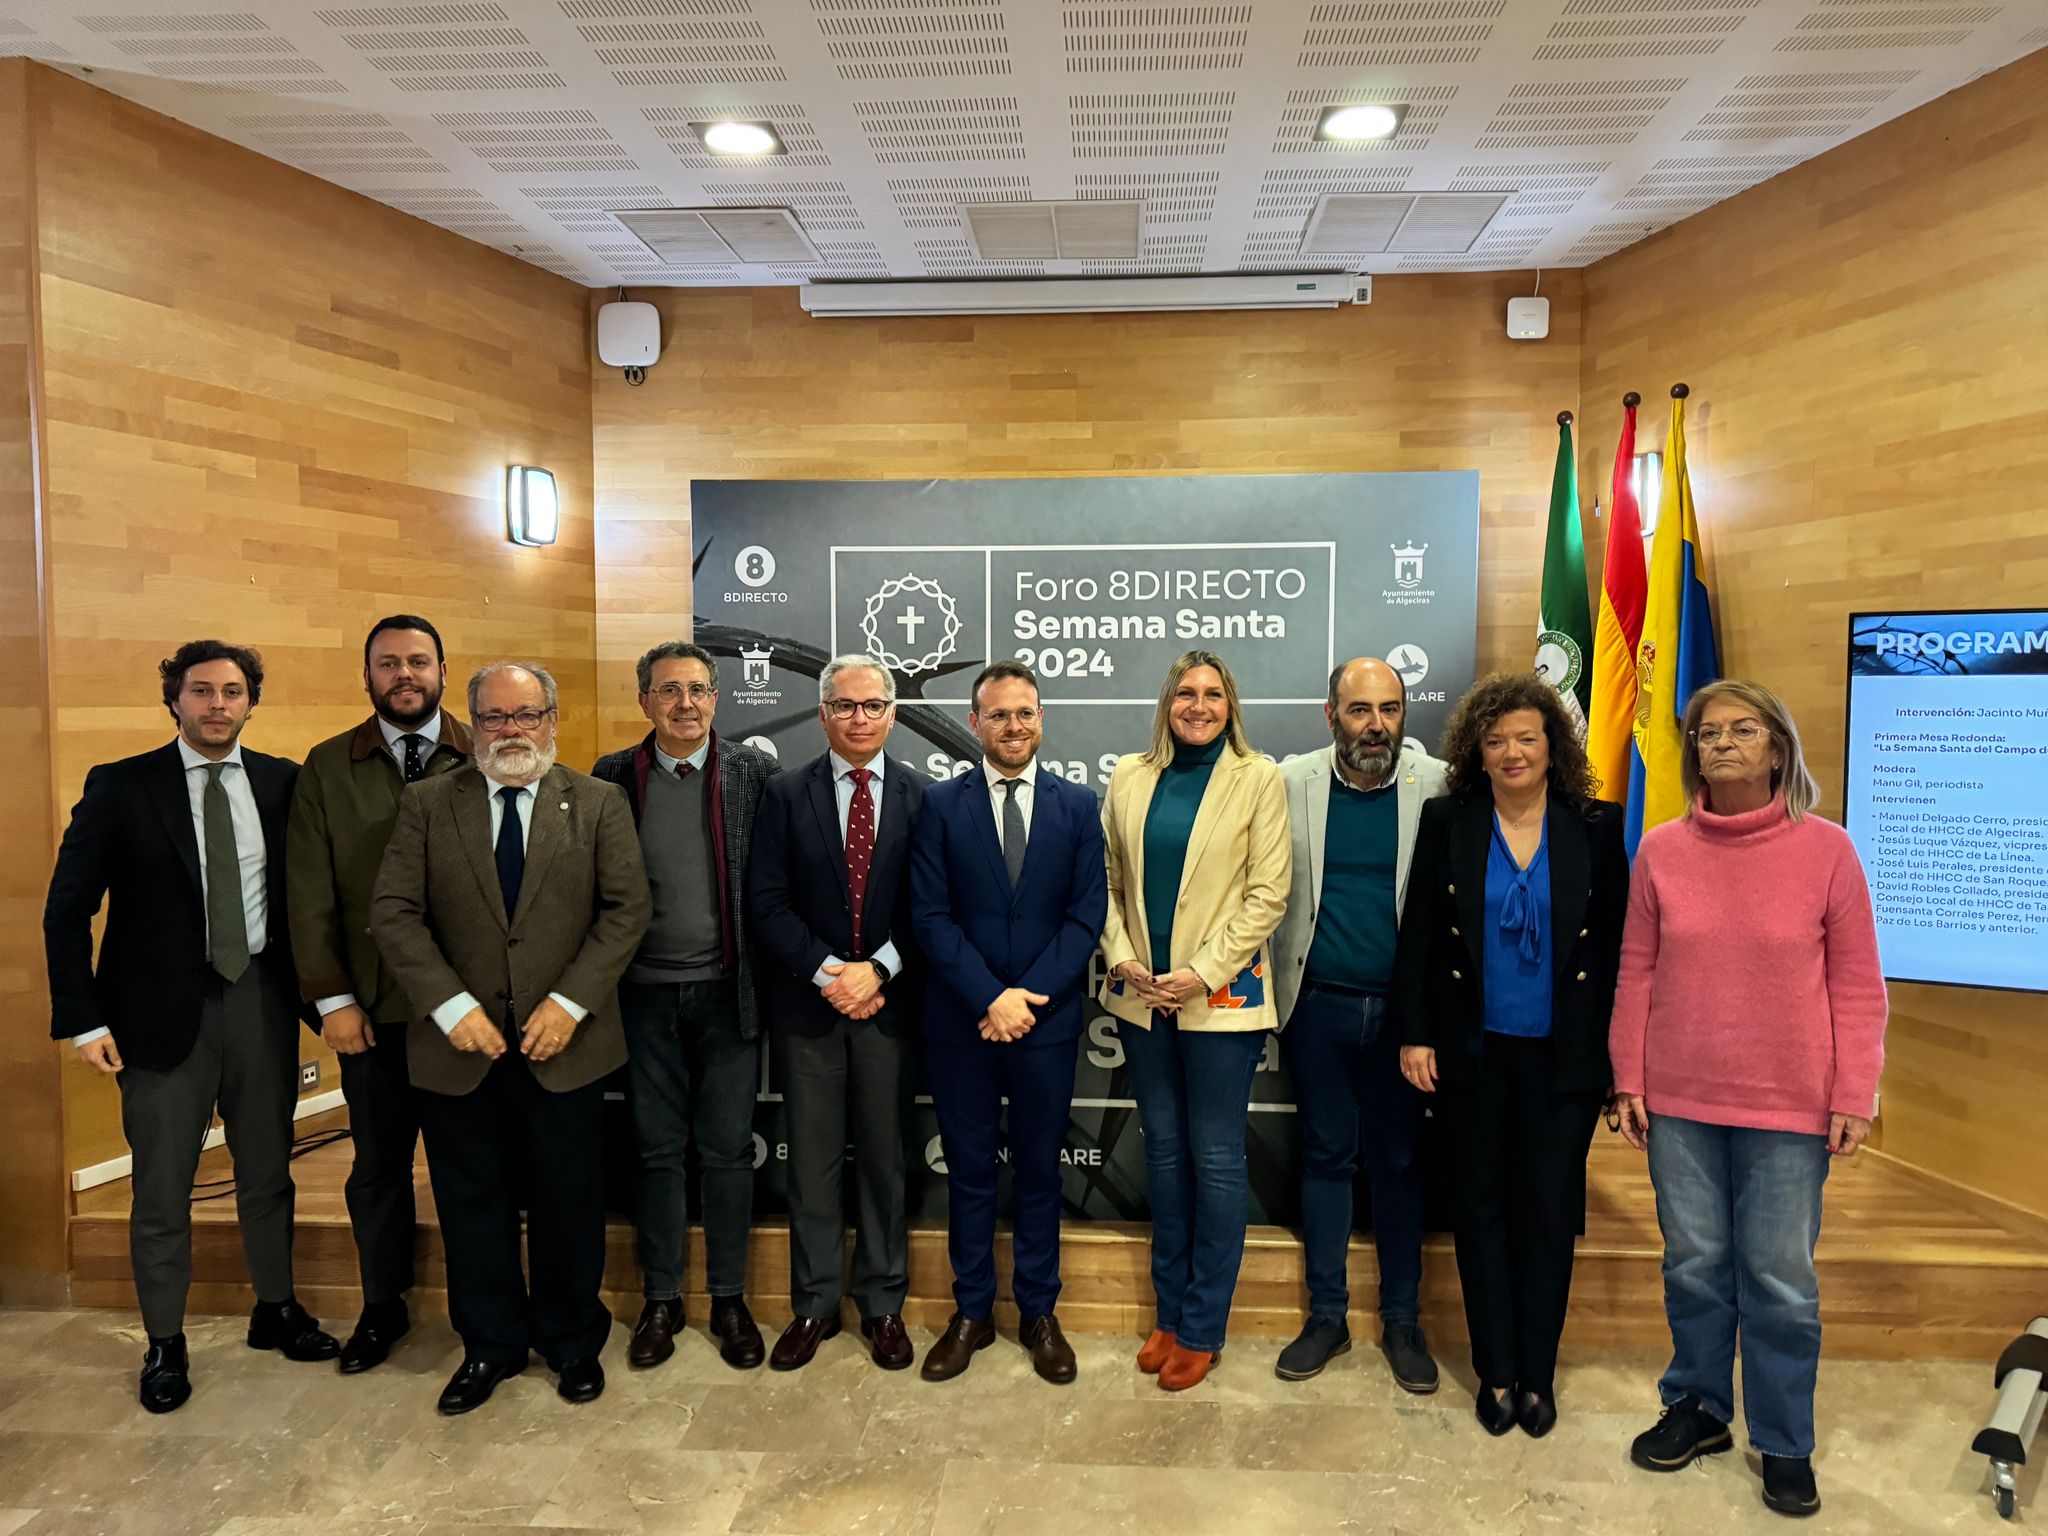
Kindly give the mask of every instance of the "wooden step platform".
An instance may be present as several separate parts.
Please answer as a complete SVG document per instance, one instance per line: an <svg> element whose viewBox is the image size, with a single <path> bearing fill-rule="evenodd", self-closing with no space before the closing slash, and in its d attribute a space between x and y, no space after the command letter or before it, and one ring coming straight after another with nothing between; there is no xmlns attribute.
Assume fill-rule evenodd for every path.
<svg viewBox="0 0 2048 1536"><path fill-rule="evenodd" d="M1831 1173L1819 1258L1827 1352L1832 1356L1893 1359L1992 1358L2048 1301L2048 1222L1868 1152ZM1565 1349L1656 1348L1668 1342L1661 1301L1661 1241L1643 1159L1611 1137L1600 1136L1590 1163L1587 1233L1580 1245ZM1070 1330L1143 1335L1151 1324L1148 1229L1141 1224L1070 1222L1064 1230L1062 1320ZM298 1190L296 1263L300 1298L331 1324L347 1325L359 1307L356 1260L341 1191L351 1150L345 1141L309 1152L294 1164ZM78 1195L70 1230L74 1304L130 1310L126 1183L118 1181ZM1234 1332L1291 1337L1307 1305L1300 1244L1288 1229L1256 1226L1251 1231L1230 1324ZM193 1310L238 1313L250 1304L231 1198L195 1205ZM944 1232L933 1227L913 1231L908 1321L929 1328L943 1327L952 1309ZM787 1321L788 1228L766 1220L753 1231L749 1299L765 1328ZM1424 1254L1423 1312L1431 1337L1453 1344L1465 1336L1458 1281L1449 1237L1432 1235ZM445 1312L445 1272L424 1166L420 1167L419 1309ZM630 1227L614 1221L608 1234L607 1301L629 1323L640 1305ZM1370 1311L1378 1281L1370 1239L1360 1236L1351 1249L1352 1326L1376 1337ZM701 1242L693 1231L686 1287L692 1319L706 1316ZM227 1176L226 1153L215 1150L202 1162L201 1180ZM1014 1324L1015 1310L1004 1297L998 1320Z"/></svg>

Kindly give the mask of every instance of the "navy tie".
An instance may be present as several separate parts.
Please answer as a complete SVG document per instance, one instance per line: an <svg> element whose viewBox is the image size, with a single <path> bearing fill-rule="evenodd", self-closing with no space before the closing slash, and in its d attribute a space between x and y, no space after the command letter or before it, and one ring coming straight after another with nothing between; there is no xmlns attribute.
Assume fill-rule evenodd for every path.
<svg viewBox="0 0 2048 1536"><path fill-rule="evenodd" d="M508 926L517 907L525 860L524 839L519 818L518 801L523 789L508 786L498 789L497 794L504 807L495 847L495 860Z"/></svg>

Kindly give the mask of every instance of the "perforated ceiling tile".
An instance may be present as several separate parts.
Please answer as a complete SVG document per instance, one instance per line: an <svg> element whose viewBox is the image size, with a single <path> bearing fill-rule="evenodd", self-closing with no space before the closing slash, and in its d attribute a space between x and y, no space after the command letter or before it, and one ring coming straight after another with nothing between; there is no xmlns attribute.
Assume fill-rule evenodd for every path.
<svg viewBox="0 0 2048 1536"><path fill-rule="evenodd" d="M501 5L477 0L475 3L429 4L315 10L314 16L324 24L336 29L384 26L416 26L466 24L507 20L507 14Z"/></svg>
<svg viewBox="0 0 2048 1536"><path fill-rule="evenodd" d="M2004 5L1962 5L1926 0L1823 0L1824 8L1809 11L1799 21L1791 33L1774 44L1774 52L1807 51L1847 52L1945 48L1965 43L1978 26L1999 16Z"/></svg>
<svg viewBox="0 0 2048 1536"><path fill-rule="evenodd" d="M1320 196L1333 192L1399 191L1413 173L1413 166L1398 166L1329 170L1271 170L1262 177L1252 219L1262 222L1277 219L1306 220Z"/></svg>
<svg viewBox="0 0 2048 1536"><path fill-rule="evenodd" d="M1233 91L1187 91L1179 92L1072 95L1068 100L1075 158L1210 156L1221 154L1225 147L1236 99Z"/></svg>
<svg viewBox="0 0 2048 1536"><path fill-rule="evenodd" d="M75 17L76 24L88 32L101 34L193 32L197 33L260 32L269 30L269 25L259 14L247 12L170 15L150 13L88 14Z"/></svg>
<svg viewBox="0 0 2048 1536"><path fill-rule="evenodd" d="M999 78L1013 73L1001 0L808 0L818 29L841 79L850 81L925 78Z"/></svg>
<svg viewBox="0 0 2048 1536"><path fill-rule="evenodd" d="M172 81L187 94L339 95L348 89L313 59L304 56L290 38L273 31L262 15L251 12L219 12L184 15L95 14L73 18L82 29L104 37L115 56L139 61L150 74Z"/></svg>
<svg viewBox="0 0 2048 1536"><path fill-rule="evenodd" d="M1916 72L1786 74L1767 77L1747 77L1742 87L1723 95L1682 138L1689 142L1720 139L1813 138L1838 141L1868 119Z"/></svg>
<svg viewBox="0 0 2048 1536"><path fill-rule="evenodd" d="M1140 0L1122 2L1068 5L1062 11L1065 70L1071 74L1157 74L1236 69L1243 66L1254 12L1251 4L1155 4Z"/></svg>
<svg viewBox="0 0 2048 1536"><path fill-rule="evenodd" d="M1514 86L1474 145L1478 149L1527 148L1569 148L1631 144L1686 83L1683 77L1597 81L1525 82Z"/></svg>
<svg viewBox="0 0 2048 1536"><path fill-rule="evenodd" d="M1215 171L1164 171L1156 172L1082 172L1074 177L1076 198L1138 198L1144 202L1146 228L1177 224L1206 223L1214 217L1220 173Z"/></svg>
<svg viewBox="0 0 2048 1536"><path fill-rule="evenodd" d="M1373 83L1350 81L1340 87L1320 87L1290 92L1271 146L1274 154L1351 154L1384 152L1413 153L1425 148L1457 96L1457 86L1405 84L1383 78ZM1408 109L1396 133L1384 139L1348 142L1320 138L1315 130L1327 108L1348 104L1406 105Z"/></svg>
<svg viewBox="0 0 2048 1536"><path fill-rule="evenodd" d="M958 230L961 226L959 204L974 202L1004 202L1029 200L1032 196L1030 177L1022 175L969 177L890 178L886 184L903 228L915 230Z"/></svg>
<svg viewBox="0 0 2048 1536"><path fill-rule="evenodd" d="M794 102L732 104L672 105L640 108L640 116L655 129L682 165L693 170L727 170L771 163L777 168L823 168L832 162L804 109ZM716 155L704 145L698 125L723 120L769 122L786 151L767 159Z"/></svg>
<svg viewBox="0 0 2048 1536"><path fill-rule="evenodd" d="M1758 4L1758 0L1567 0L1562 17L1547 28L1544 41L1533 53L1536 60L1642 59L1707 56L1717 53Z"/></svg>
<svg viewBox="0 0 2048 1536"><path fill-rule="evenodd" d="M1466 64L1476 60L1492 33L1494 20L1506 10L1506 0L1398 0L1394 3L1313 4L1296 60L1302 69L1341 69Z"/></svg>
<svg viewBox="0 0 2048 1536"><path fill-rule="evenodd" d="M670 206L671 201L658 186L646 184L623 184L615 186L585 187L520 187L520 193L562 228L571 232L605 234L617 230L607 211L616 208L652 208Z"/></svg>
<svg viewBox="0 0 2048 1536"><path fill-rule="evenodd" d="M1505 194L1467 193L1339 193L1322 197L1308 222L1299 245L1302 256L1337 256L1379 253L1444 253L1468 251L1505 202Z"/></svg>
<svg viewBox="0 0 2048 1536"><path fill-rule="evenodd" d="M639 169L590 111L574 109L548 111L498 111L434 114L434 120L494 171L507 172L558 171L611 171Z"/></svg>
<svg viewBox="0 0 2048 1536"><path fill-rule="evenodd" d="M798 180L792 181L706 182L707 202L728 206L777 206L790 208L800 216L804 228L813 235L861 233L866 230L858 208L844 183L836 181Z"/></svg>
<svg viewBox="0 0 2048 1536"><path fill-rule="evenodd" d="M885 164L944 164L978 161L1012 161L1025 159L1025 142L1018 100L1013 95L941 99L857 101L853 106L874 158Z"/></svg>

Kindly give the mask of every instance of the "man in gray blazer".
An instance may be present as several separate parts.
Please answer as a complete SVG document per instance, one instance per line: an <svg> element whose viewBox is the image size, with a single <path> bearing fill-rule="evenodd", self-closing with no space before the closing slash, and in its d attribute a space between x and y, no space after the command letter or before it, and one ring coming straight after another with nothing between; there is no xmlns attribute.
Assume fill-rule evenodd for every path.
<svg viewBox="0 0 2048 1536"><path fill-rule="evenodd" d="M406 1047L445 1248L451 1321L464 1342L465 1360L440 1396L440 1412L457 1415L482 1405L500 1381L523 1370L532 1347L558 1372L561 1397L589 1402L604 1390L599 1356L611 1323L600 1293L605 1254L601 1080L626 1061L616 990L650 918L649 890L630 810L618 788L555 765L556 686L540 666L497 663L476 672L467 688L475 753L473 767L420 781L405 792L373 895L371 923L380 951L411 1004ZM521 1206L526 1210L531 1294L520 1261Z"/></svg>
<svg viewBox="0 0 2048 1536"><path fill-rule="evenodd" d="M1422 803L1446 792L1446 765L1404 739L1405 698L1400 678L1381 660L1360 657L1336 668L1330 676L1324 711L1333 746L1283 763L1293 847L1293 875L1285 919L1274 936L1275 990L1283 1058L1294 1088L1301 1141L1303 1228L1311 1311L1303 1331L1280 1355L1275 1372L1284 1380L1305 1380L1349 1348L1347 1258L1353 1220L1353 1190L1362 1153L1371 1178L1372 1222L1379 1262L1382 1347L1398 1383L1411 1392L1434 1392L1439 1376L1418 1322L1422 1197L1415 1155L1422 1103L1399 1071L1399 1044L1386 1030L1386 996Z"/></svg>

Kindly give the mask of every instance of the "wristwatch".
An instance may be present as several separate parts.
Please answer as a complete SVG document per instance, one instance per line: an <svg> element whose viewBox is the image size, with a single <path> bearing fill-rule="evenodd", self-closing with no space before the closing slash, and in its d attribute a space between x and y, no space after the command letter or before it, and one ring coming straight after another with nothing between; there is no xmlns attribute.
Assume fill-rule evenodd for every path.
<svg viewBox="0 0 2048 1536"><path fill-rule="evenodd" d="M889 968L878 959L871 957L864 961L873 968L877 975L881 984L886 985L892 978L892 974Z"/></svg>

